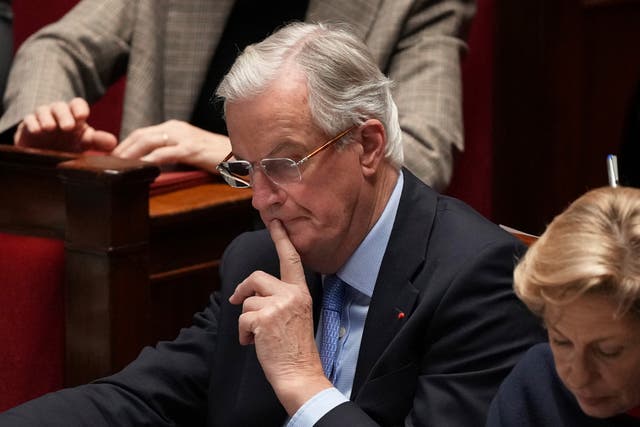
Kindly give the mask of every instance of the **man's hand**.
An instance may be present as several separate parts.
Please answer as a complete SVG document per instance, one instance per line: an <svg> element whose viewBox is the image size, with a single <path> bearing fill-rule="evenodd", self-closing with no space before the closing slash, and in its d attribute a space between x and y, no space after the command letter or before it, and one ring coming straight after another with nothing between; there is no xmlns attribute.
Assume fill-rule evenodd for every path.
<svg viewBox="0 0 640 427"><path fill-rule="evenodd" d="M258 359L267 378L287 412L292 415L308 400L317 393L332 386L328 379L324 376L313 333L312 300L307 287L300 258L279 220L273 220L268 226L271 237L275 244L280 262L280 280L261 271L254 272L238 286L229 300L232 304L243 304L243 312L239 319L239 337L241 345L255 344Z"/></svg>
<svg viewBox="0 0 640 427"><path fill-rule="evenodd" d="M231 149L228 137L206 131L182 121L170 120L158 125L137 129L124 139L111 154L118 157L140 159L158 164L186 164L215 173L215 167Z"/></svg>
<svg viewBox="0 0 640 427"><path fill-rule="evenodd" d="M80 152L88 150L93 150L109 152L117 145L117 137L109 132L94 129L87 122L90 112L89 106L83 98L75 98L69 102L58 102L38 107L35 113L27 115L19 125L14 137L14 143L18 146L73 152Z"/></svg>

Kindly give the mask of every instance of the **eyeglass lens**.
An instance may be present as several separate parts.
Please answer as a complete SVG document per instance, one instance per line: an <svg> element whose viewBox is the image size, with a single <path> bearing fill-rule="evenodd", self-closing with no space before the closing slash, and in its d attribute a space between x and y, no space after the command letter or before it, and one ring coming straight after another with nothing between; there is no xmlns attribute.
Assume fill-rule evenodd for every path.
<svg viewBox="0 0 640 427"><path fill-rule="evenodd" d="M260 163L267 176L277 184L285 184L297 182L301 181L301 174L296 162L288 158L275 158L273 159L263 159Z"/></svg>
<svg viewBox="0 0 640 427"><path fill-rule="evenodd" d="M261 167L270 179L277 184L285 184L297 182L301 181L301 174L296 162L291 159L285 158L275 158L271 159L263 159L258 163L258 167ZM251 179L252 164L246 161L229 161L220 164L220 170L226 182L235 187L247 187Z"/></svg>

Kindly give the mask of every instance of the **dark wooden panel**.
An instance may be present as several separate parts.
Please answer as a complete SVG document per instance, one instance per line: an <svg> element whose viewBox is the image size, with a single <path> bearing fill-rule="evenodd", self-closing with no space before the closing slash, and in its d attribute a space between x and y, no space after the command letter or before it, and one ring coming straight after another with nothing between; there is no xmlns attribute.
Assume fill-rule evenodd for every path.
<svg viewBox="0 0 640 427"><path fill-rule="evenodd" d="M177 332L176 326L186 326L190 324L192 314L205 307L210 293L219 287L218 267L223 251L235 236L251 228L252 210L250 204L251 190L234 189L223 183L211 183L152 197L150 202L151 232L151 268L152 336L156 340L173 338Z"/></svg>
<svg viewBox="0 0 640 427"><path fill-rule="evenodd" d="M145 162L119 159L108 156L77 156L39 150L28 150L12 146L0 146L0 231L16 234L65 237L65 385L80 384L117 371L134 358L143 346L174 337L180 328L189 324L193 314L205 307L209 295L218 285L218 267L223 250L236 235L251 228L252 212L250 204L251 191L234 189L216 182L149 197L149 183L160 173L157 167Z"/></svg>
<svg viewBox="0 0 640 427"><path fill-rule="evenodd" d="M148 187L159 171L156 167L144 162L118 159L110 156L95 156L81 158L60 164L58 170L65 189L66 222L65 227L66 365L65 380L68 385L81 384L121 369L137 355L143 345L151 343L150 327L149 246Z"/></svg>
<svg viewBox="0 0 640 427"><path fill-rule="evenodd" d="M8 145L0 145L0 203L0 222L0 229L10 233L62 238L64 234L65 213L64 204L64 190L57 176L56 166L61 163L78 157L70 154L39 150L18 149Z"/></svg>
<svg viewBox="0 0 640 427"><path fill-rule="evenodd" d="M588 5L578 0L557 1L551 0L525 0L516 2L501 0L497 9L495 106L494 221L539 234L548 222L574 199L589 189L607 184L605 154L618 152L626 106L640 75L640 57L637 53L637 42L640 38L640 3L636 1L618 2L598 6Z"/></svg>

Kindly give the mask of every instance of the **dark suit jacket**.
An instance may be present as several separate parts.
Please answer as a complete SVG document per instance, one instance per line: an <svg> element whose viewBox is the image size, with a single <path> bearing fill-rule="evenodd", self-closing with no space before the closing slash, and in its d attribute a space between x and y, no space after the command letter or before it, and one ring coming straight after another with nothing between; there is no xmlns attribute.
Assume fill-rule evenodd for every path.
<svg viewBox="0 0 640 427"><path fill-rule="evenodd" d="M330 412L319 421L321 426L389 425L478 426L484 423L489 404L500 383L523 352L542 337L538 323L518 301L512 291L512 270L517 256L523 249L519 242L461 202L435 193L405 170L405 182L396 219L376 284L364 330L351 399ZM0 425L139 425L282 426L286 414L265 378L256 358L254 346L239 346L237 324L240 308L229 304L227 300L237 284L257 268L278 276L278 260L272 243L265 230L241 235L227 248L222 265L222 287L204 311L195 316L193 326L182 331L176 340L145 349L136 361L120 373L90 385L50 395L0 416ZM320 301L320 276L308 271L307 278L314 301Z"/></svg>

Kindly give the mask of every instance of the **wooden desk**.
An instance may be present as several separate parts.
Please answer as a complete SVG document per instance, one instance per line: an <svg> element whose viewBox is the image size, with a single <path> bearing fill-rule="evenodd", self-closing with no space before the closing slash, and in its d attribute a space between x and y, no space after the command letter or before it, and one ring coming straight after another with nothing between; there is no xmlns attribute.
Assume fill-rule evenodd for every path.
<svg viewBox="0 0 640 427"><path fill-rule="evenodd" d="M83 383L118 370L134 358L143 345L174 337L180 328L189 324L192 314L205 307L208 295L218 284L218 263L223 250L233 237L251 227L250 191L233 189L221 183L210 183L149 198L149 185L159 173L158 167L145 162L125 160L106 156L83 156L0 145L0 232L63 239L65 248L65 385Z"/></svg>
<svg viewBox="0 0 640 427"><path fill-rule="evenodd" d="M150 238L150 271L152 311L152 342L175 337L178 325L185 326L190 324L192 314L204 308L210 292L219 286L218 268L221 255L233 238L251 227L252 217L250 203L251 191L232 188L225 184L217 182L193 187L151 197L149 203L151 233Z"/></svg>

